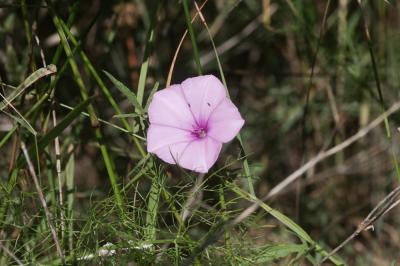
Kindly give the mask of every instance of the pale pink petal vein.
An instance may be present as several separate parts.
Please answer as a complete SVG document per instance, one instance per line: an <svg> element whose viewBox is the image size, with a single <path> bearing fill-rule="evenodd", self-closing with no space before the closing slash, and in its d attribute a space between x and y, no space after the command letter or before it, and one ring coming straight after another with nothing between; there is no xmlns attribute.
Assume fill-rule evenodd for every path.
<svg viewBox="0 0 400 266"><path fill-rule="evenodd" d="M150 123L147 135L147 151L156 155L164 161L170 164L178 164L180 167L201 173L206 173L215 163L222 148L222 144L231 141L238 133L245 123L237 108L227 96L223 85L218 78L212 75L206 75L186 79L182 84L173 85L157 92L151 101L148 112Z"/></svg>

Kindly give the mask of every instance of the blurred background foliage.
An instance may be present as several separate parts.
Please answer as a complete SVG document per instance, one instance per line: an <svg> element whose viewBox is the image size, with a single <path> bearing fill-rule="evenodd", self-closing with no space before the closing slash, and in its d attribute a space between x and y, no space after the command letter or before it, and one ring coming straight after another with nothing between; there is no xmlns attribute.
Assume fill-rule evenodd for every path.
<svg viewBox="0 0 400 266"><path fill-rule="evenodd" d="M257 195L261 198L282 180L320 152L341 143L367 125L383 112L377 86L379 82L385 108L399 100L400 72L400 5L396 0L353 1L347 0L321 1L281 0L216 0L207 2L202 11L216 45L231 95L246 121L242 134ZM146 48L149 54L148 76L145 82L145 103L157 81L164 89L173 56L186 27L185 16L181 1L67 1L1 0L0 5L0 74L3 94L8 95L12 90L3 84L18 86L32 73L42 66L41 50L48 65L59 53L57 81L53 103L46 102L26 117L41 137L53 127L48 117L54 105L59 121L71 111L61 105L77 106L81 99L75 76L67 65L68 59L62 50L53 19L54 13L66 22L81 47L77 49L70 43L80 73L89 95L95 95L93 102L99 118L122 127L121 122L78 52L82 48L124 114L135 111L131 103L101 70L107 71L136 93ZM397 130L399 115L389 117L391 137L387 137L383 123L352 145L310 169L296 182L268 201L269 205L290 217L326 249L334 248L353 232L376 204L395 188L400 180L393 159L398 156L399 136ZM141 177L140 155L128 134L102 123L104 142L108 148L122 187L128 187L122 192L132 213L131 220L119 221L115 203L110 195L111 187L92 126L86 116L80 116L60 134L62 170L74 159L73 190L65 189L65 196L73 195L74 222L73 227L74 250L84 249L93 252L108 242L124 247L129 241L140 239L146 204L151 184L150 179ZM8 249L26 261L40 261L54 251L48 233L32 183L26 171L18 175L15 188L6 193L6 187L18 155L18 140L23 139L33 146L33 140L22 126L0 146L0 177L3 201L8 203L8 211L1 225L2 239L6 239ZM225 233L225 240L211 248L208 260L217 264L303 264L314 252L302 247L293 235L265 212L260 211L243 224ZM339 254L348 265L388 265L399 260L400 236L398 232L400 221L398 209L394 209L375 223L374 229L365 232L345 246ZM232 192L226 191L229 212L221 211L219 190L224 179L241 180L241 163L236 163L206 181L201 205L188 223L188 230L193 242L202 237L222 215L233 218L249 204L238 200ZM197 176L184 174L175 167L166 167L156 160L157 171L179 206L185 199ZM51 209L58 213L54 148L46 148L40 158L42 185ZM198 18L193 24L204 72L220 76L209 35ZM191 42L188 35L177 58L171 83L179 83L187 77L196 75ZM45 77L12 103L21 114L27 114L47 89L51 80ZM160 202L157 232L160 239L176 235L176 221L169 213L170 204L164 200ZM130 261L152 264L160 257L161 252L131 251L111 259L115 263ZM239 157L240 147L235 141L225 147L213 172ZM3 140L14 126L14 119L0 113L0 136ZM158 243L165 251L161 261L173 260L177 252L172 244ZM137 118L128 118L136 133L145 137L145 128L140 126ZM153 29L153 43L148 42L148 29ZM3 252L2 263L12 263L10 258ZM280 243L297 243L279 250ZM97 262L109 263L108 259L101 258ZM190 0L192 16L196 10ZM365 24L370 34L370 46L366 31Z"/></svg>

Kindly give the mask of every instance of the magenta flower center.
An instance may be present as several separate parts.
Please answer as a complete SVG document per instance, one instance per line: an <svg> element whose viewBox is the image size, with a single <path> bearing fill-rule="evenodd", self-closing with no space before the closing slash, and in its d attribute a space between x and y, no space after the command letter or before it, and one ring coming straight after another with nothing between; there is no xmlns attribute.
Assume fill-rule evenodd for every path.
<svg viewBox="0 0 400 266"><path fill-rule="evenodd" d="M192 135L193 135L197 138L201 139L205 137L206 137L207 133L207 127L205 126L198 126L192 130Z"/></svg>

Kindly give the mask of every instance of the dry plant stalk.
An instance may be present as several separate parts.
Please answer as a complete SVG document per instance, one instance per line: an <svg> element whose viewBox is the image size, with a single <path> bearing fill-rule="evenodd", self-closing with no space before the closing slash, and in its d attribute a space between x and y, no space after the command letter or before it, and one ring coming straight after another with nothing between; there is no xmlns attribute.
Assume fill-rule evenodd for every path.
<svg viewBox="0 0 400 266"><path fill-rule="evenodd" d="M19 266L23 266L24 264L17 258L15 254L10 251L7 247L3 245L2 241L0 239L0 250L1 248L4 252L5 253L11 257Z"/></svg>
<svg viewBox="0 0 400 266"><path fill-rule="evenodd" d="M65 229L65 224L63 212L63 188L61 178L61 159L60 146L59 137L57 136L54 141L55 146L56 166L56 170L58 182L59 195L60 213L61 238L64 239ZM33 34L37 45L40 51L40 55L42 62L43 67L47 69L47 64L45 58L43 50L41 47L39 38L36 32L37 27L36 26L36 21L33 25ZM53 122L53 126L56 127L57 123L57 121L55 107L53 107L52 114ZM52 99L54 96L54 90L52 94Z"/></svg>
<svg viewBox="0 0 400 266"><path fill-rule="evenodd" d="M64 202L63 195L63 188L61 174L61 157L60 146L59 137L57 136L54 141L55 142L55 146L56 166L56 170L58 182L59 191L59 195L60 213L61 232L62 240L64 237L65 229L65 225L63 207L63 200ZM55 108L52 111L53 122L53 126L56 127L57 126L57 122Z"/></svg>
<svg viewBox="0 0 400 266"><path fill-rule="evenodd" d="M202 199L203 194L202 187L204 183L203 181L204 181L205 174L199 174L194 185L190 191L188 195L188 198L183 208L182 209L181 215L182 217L182 221L185 222L190 215L192 213L198 208Z"/></svg>
<svg viewBox="0 0 400 266"><path fill-rule="evenodd" d="M166 87L169 87L171 83L172 75L177 58L178 55L184 40L188 32L188 30L185 30L185 31L181 38L176 50L172 61L169 69L166 83ZM192 17L191 23L193 23L199 14L199 12L196 12L196 13L193 18ZM209 0L205 0L200 7L200 11L202 9L207 2Z"/></svg>
<svg viewBox="0 0 400 266"><path fill-rule="evenodd" d="M64 263L64 257L63 252L61 248L60 242L59 242L55 228L52 222L51 214L50 213L44 196L40 186L38 178L26 147L25 143L21 140L21 148L26 161L27 162L29 171L32 178L41 203L45 213L46 219L50 229L53 239L55 243L58 255L61 259L63 265Z"/></svg>

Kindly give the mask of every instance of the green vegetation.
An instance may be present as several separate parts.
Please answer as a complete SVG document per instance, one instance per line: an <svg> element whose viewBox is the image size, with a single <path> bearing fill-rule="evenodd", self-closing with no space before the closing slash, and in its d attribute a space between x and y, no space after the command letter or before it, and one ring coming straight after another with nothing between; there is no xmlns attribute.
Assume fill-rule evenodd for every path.
<svg viewBox="0 0 400 266"><path fill-rule="evenodd" d="M400 201L399 135L400 83L400 4L395 1L330 1L272 0L160 1L108 1L2 0L0 4L0 161L0 265L185 265L395 265L400 259L399 217L397 205ZM163 162L146 151L147 111L153 95L156 91L191 76L211 73L221 79L246 122L238 138L224 146L220 157L209 173L200 175Z"/></svg>

